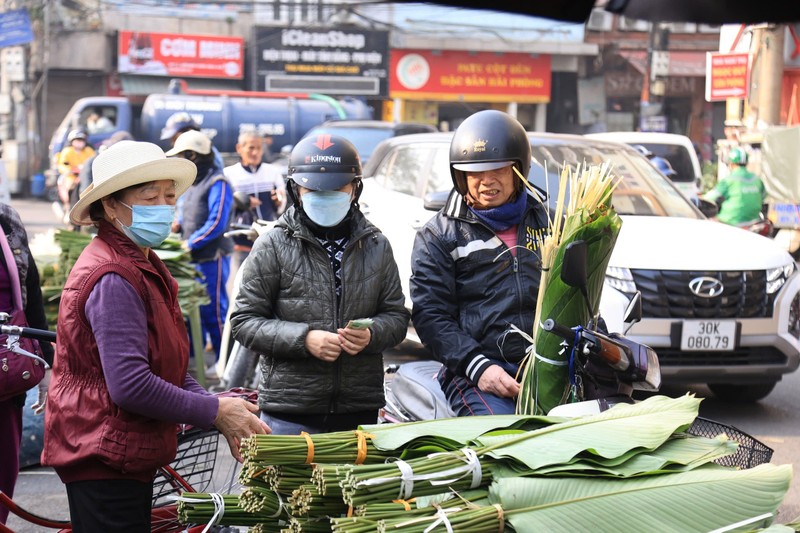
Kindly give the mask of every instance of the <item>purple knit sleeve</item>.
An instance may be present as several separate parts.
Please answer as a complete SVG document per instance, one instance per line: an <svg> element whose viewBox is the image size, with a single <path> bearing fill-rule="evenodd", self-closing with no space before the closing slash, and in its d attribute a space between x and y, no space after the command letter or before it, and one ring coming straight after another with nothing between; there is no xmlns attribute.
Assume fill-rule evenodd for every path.
<svg viewBox="0 0 800 533"><path fill-rule="evenodd" d="M138 292L123 277L110 273L101 277L93 289L86 303L85 314L92 328L98 348L103 371L111 399L122 409L148 417L207 428L213 425L218 409L218 399L203 390L188 375L183 389L164 380L151 372L148 359L147 320L145 306Z"/></svg>

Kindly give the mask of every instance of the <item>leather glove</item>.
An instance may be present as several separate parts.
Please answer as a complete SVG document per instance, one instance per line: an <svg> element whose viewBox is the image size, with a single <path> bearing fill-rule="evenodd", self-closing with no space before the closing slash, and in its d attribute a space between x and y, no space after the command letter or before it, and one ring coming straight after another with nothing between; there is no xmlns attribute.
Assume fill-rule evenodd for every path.
<svg viewBox="0 0 800 533"><path fill-rule="evenodd" d="M50 377L51 373L50 369L47 369L43 378L38 385L38 397L36 402L31 406L36 416L44 413L50 381Z"/></svg>

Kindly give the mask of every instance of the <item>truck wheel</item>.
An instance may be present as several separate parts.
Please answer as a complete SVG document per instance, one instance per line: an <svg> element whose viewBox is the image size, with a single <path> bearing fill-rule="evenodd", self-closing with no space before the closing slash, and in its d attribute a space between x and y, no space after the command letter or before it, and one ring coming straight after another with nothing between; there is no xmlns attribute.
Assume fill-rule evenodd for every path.
<svg viewBox="0 0 800 533"><path fill-rule="evenodd" d="M765 382L767 383L745 384L715 384L709 383L708 386L716 397L725 402L742 404L755 402L764 398L774 389L776 382Z"/></svg>

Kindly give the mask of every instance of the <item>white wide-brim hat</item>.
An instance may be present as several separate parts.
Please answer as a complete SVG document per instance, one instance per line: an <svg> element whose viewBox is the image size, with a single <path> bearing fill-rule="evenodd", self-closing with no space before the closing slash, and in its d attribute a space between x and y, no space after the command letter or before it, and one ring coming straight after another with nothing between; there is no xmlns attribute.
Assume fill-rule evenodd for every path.
<svg viewBox="0 0 800 533"><path fill-rule="evenodd" d="M125 188L153 181L170 179L175 181L177 196L183 194L195 180L197 169L193 163L185 159L168 158L162 149L154 143L130 141L120 141L100 153L94 159L92 165L93 182L80 195L80 199L71 210L69 215L71 223L81 225L89 225L94 224L89 215L89 207L96 201Z"/></svg>

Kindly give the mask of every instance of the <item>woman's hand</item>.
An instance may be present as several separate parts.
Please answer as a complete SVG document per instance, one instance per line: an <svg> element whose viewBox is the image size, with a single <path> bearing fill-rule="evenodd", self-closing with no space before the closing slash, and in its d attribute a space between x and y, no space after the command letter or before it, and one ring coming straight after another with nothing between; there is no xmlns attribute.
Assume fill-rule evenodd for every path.
<svg viewBox="0 0 800 533"><path fill-rule="evenodd" d="M371 339L371 331L369 328L363 329L345 328L341 328L336 331L338 331L341 348L350 355L356 355L365 349Z"/></svg>
<svg viewBox="0 0 800 533"><path fill-rule="evenodd" d="M272 432L268 425L257 417L258 410L257 406L241 398L220 397L218 411L214 424L225 437L229 445L233 457L239 462L243 462L240 450L241 440L255 434L268 434Z"/></svg>
<svg viewBox="0 0 800 533"><path fill-rule="evenodd" d="M305 340L305 347L313 356L323 361L330 362L336 361L341 354L342 348L342 344L339 335L322 330L310 330L307 334Z"/></svg>

